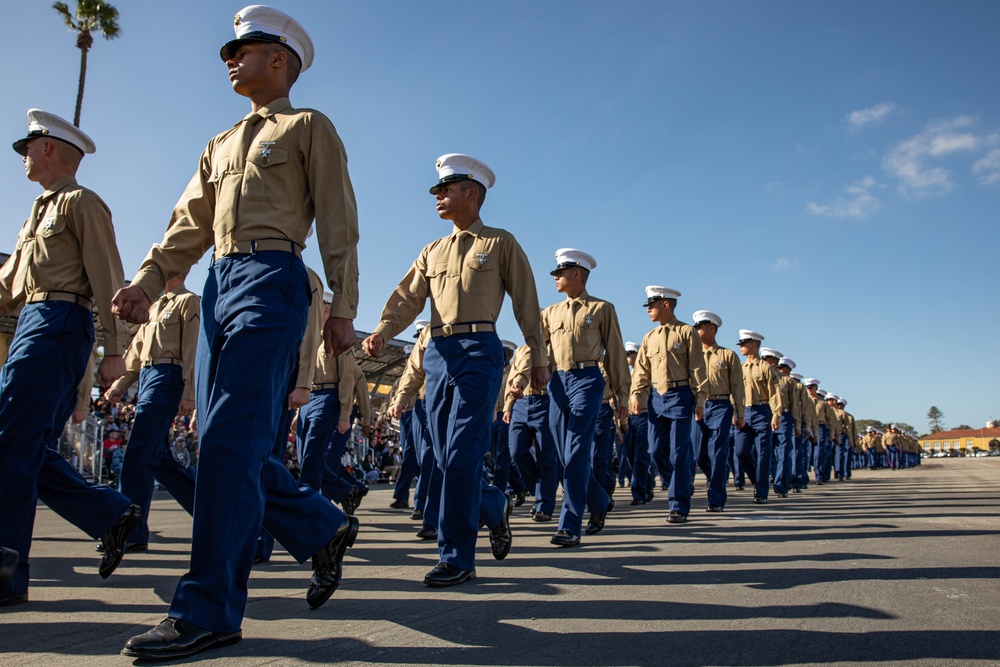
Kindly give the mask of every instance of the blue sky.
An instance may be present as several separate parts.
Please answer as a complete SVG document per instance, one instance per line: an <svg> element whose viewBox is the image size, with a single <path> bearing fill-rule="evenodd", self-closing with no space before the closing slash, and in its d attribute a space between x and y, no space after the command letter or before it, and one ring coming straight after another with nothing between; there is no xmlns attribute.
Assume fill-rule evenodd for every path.
<svg viewBox="0 0 1000 667"><path fill-rule="evenodd" d="M590 2L436 4L398 1L355 3L296 0L274 3L306 24L318 49L314 65L293 89L293 104L322 110L335 122L347 148L361 221L361 303L356 327L371 331L389 294L423 245L448 232L427 192L439 154L469 152L492 166L498 177L482 212L485 222L514 232L532 260L542 305L558 300L549 275L556 247L580 247L598 258L589 291L616 304L625 339L638 341L651 327L641 305L647 283L678 288L681 319L704 307L722 315L721 342L734 348L737 328L754 328L826 388L846 397L855 417L904 421L924 432L928 407L938 405L948 426L1000 418L1000 358L994 346L1000 325L995 293L1000 283L1000 4L993 2ZM91 55L81 124L99 147L82 165L78 180L100 193L112 208L127 277L134 273L150 245L158 240L206 142L247 113L248 102L231 91L217 48L232 36L232 18L241 5L218 2L120 0L122 36L109 43L98 37ZM72 119L79 59L75 41L46 2L5 2L10 52L21 57L5 74L7 97L0 128L12 140L23 135L27 107L40 107ZM0 169L0 250L9 251L37 191L13 151ZM500 335L519 340L518 329L506 305ZM188 282L199 293L207 265L203 259ZM310 247L305 258L318 269L318 254Z"/></svg>

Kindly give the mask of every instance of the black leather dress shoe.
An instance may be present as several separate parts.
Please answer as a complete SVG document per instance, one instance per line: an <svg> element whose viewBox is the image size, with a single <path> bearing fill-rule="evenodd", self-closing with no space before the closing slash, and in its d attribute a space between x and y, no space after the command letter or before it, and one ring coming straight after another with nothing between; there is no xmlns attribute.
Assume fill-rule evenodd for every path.
<svg viewBox="0 0 1000 667"><path fill-rule="evenodd" d="M723 506L714 505L710 505L706 510L708 512L715 513L719 513L723 512Z"/></svg>
<svg viewBox="0 0 1000 667"><path fill-rule="evenodd" d="M644 505L648 502L644 499L633 499L630 504L632 506L637 506Z"/></svg>
<svg viewBox="0 0 1000 667"><path fill-rule="evenodd" d="M411 520L415 521L422 520L423 516L422 510L418 509L414 509L410 516Z"/></svg>
<svg viewBox="0 0 1000 667"><path fill-rule="evenodd" d="M348 516L345 522L326 546L312 557L313 573L306 595L307 603L311 609L316 609L326 602L339 585L342 575L342 562L348 548L354 545L359 529L359 522L356 518Z"/></svg>
<svg viewBox="0 0 1000 667"><path fill-rule="evenodd" d="M432 526L425 525L415 534L419 539L426 540L437 539L437 529Z"/></svg>
<svg viewBox="0 0 1000 667"><path fill-rule="evenodd" d="M543 512L535 512L532 516L532 521L541 523L543 522L547 522L551 520L551 515L547 514Z"/></svg>
<svg viewBox="0 0 1000 667"><path fill-rule="evenodd" d="M218 648L239 642L242 638L241 630L229 633L219 633L202 629L175 618L168 618L146 633L129 638L121 652L125 656L146 660L168 660L190 656L211 648Z"/></svg>
<svg viewBox="0 0 1000 667"><path fill-rule="evenodd" d="M525 492L521 491L516 493L514 497L513 506L515 507L519 507L524 504L525 500L526 500L526 496Z"/></svg>
<svg viewBox="0 0 1000 667"><path fill-rule="evenodd" d="M133 504L100 539L103 549L101 562L99 568L99 573L102 579L107 579L120 564L126 550L125 542L128 535L141 519L141 511L139 506Z"/></svg>
<svg viewBox="0 0 1000 667"><path fill-rule="evenodd" d="M148 543L127 543L124 549L124 554L139 553L143 553L148 552ZM98 542L94 550L99 553L104 553L104 543L99 541Z"/></svg>
<svg viewBox="0 0 1000 667"><path fill-rule="evenodd" d="M509 518L514 504L508 496L505 500L505 510L501 522L497 527L490 531L489 538L492 554L496 560L503 560L509 553L512 543L512 534L510 528Z"/></svg>
<svg viewBox="0 0 1000 667"><path fill-rule="evenodd" d="M561 547L570 547L580 545L580 537L571 534L565 530L559 530L550 540L551 544Z"/></svg>
<svg viewBox="0 0 1000 667"><path fill-rule="evenodd" d="M0 547L0 592L6 589L9 582L12 578L16 570L17 565L19 561L19 555L17 551L4 547Z"/></svg>
<svg viewBox="0 0 1000 667"><path fill-rule="evenodd" d="M402 500L396 500L388 507L395 509L409 509L410 507L409 502Z"/></svg>
<svg viewBox="0 0 1000 667"><path fill-rule="evenodd" d="M438 563L424 578L424 583L430 587L448 587L457 585L476 578L475 571L466 571L446 563Z"/></svg>
<svg viewBox="0 0 1000 667"><path fill-rule="evenodd" d="M787 498L789 494L785 493L775 493L776 497L781 498Z"/></svg>
<svg viewBox="0 0 1000 667"><path fill-rule="evenodd" d="M685 523L687 520L687 516L677 511L670 511L667 518L667 523L676 524Z"/></svg>
<svg viewBox="0 0 1000 667"><path fill-rule="evenodd" d="M341 502L341 507L344 513L349 516L353 516L357 507L357 505L360 501L357 491L357 487L353 487L347 495Z"/></svg>
<svg viewBox="0 0 1000 667"><path fill-rule="evenodd" d="M604 527L607 515L611 512L614 506L614 500L610 498L608 507L603 513L597 514L592 514L584 531L587 535L593 535L599 533Z"/></svg>
<svg viewBox="0 0 1000 667"><path fill-rule="evenodd" d="M756 504L766 504L767 502L767 498L759 496L755 496L753 499L753 503Z"/></svg>

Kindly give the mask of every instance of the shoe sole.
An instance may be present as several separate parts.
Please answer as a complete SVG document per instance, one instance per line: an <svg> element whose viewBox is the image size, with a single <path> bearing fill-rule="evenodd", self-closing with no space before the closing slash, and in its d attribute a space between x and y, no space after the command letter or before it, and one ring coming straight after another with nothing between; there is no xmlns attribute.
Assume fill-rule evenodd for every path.
<svg viewBox="0 0 1000 667"><path fill-rule="evenodd" d="M242 630L237 632L221 636L196 648L181 651L159 652L158 651L149 653L141 651L137 651L127 648L122 648L121 655L129 657L152 661L162 661L191 656L206 650L217 648L221 648L235 644L242 640Z"/></svg>

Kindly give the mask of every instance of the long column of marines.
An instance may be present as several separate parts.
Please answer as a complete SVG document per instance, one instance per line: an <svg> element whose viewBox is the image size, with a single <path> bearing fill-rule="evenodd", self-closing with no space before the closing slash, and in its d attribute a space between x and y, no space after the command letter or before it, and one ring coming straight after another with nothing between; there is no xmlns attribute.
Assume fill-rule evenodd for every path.
<svg viewBox="0 0 1000 667"><path fill-rule="evenodd" d="M319 111L293 108L288 98L295 80L313 64L314 47L306 29L289 15L255 4L236 14L235 37L219 50L233 90L251 101L251 113L209 142L166 227L127 288L108 206L74 179L82 158L97 148L83 131L52 113L31 109L27 135L14 142L29 179L42 185L10 258L0 270L0 315L23 305L0 385L0 607L29 602L29 551L38 498L100 542L102 578L111 575L126 553L147 551L153 483L158 479L193 518L190 569L179 581L165 621L126 642L122 654L146 660L173 660L240 641L251 567L270 558L274 540L313 571L305 595L309 608L323 606L340 584L344 555L360 533L355 511L368 490L342 464L356 405L366 430L371 422L367 382L353 354L358 299L357 211L344 148L331 122ZM376 328L360 347L375 358L430 305L382 418L399 419L403 457L391 507L409 510L409 486L417 479L412 518L421 522L418 538L437 541L438 562L422 579L429 587L450 587L475 579L477 537L484 528L493 558L504 559L512 549L511 512L530 495L532 521L555 524L551 544L568 549L605 528L616 503L615 451L622 483L627 468L632 506L651 502L659 482L667 497L666 523L684 524L692 511L697 470L704 474L708 513L726 510L729 489L752 485L754 504L802 492L810 484L849 479L857 466L901 468L920 463L914 443L892 427L885 435L870 429L859 439L845 399L821 390L819 380L795 374L795 361L761 344L765 336L744 328L734 337L744 361L716 341L723 319L700 309L689 326L677 317L678 290L647 286L644 305L654 327L637 344L623 341L615 305L588 292L597 259L575 248L557 249L552 277L562 299L542 310L528 258L512 233L485 225L480 213L496 175L482 160L454 153L439 157L431 193L439 217L452 223L451 233L424 247L386 302ZM96 376L115 402L138 380L136 419L117 490L88 484L52 447L90 385L87 365L94 348L94 307L102 325L105 352ZM196 411L200 438L198 476L174 462L164 443L173 416ZM188 270L210 247L214 256L201 299L183 287ZM499 339L495 323L509 294L524 344ZM294 419L302 474L294 480L282 461ZM300 254L314 232L324 264L322 275L305 268Z"/></svg>

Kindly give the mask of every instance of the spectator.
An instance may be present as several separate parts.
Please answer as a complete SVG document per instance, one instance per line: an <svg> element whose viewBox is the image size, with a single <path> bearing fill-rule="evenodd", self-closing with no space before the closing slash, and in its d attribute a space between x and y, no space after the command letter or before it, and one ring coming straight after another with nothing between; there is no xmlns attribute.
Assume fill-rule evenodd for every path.
<svg viewBox="0 0 1000 667"><path fill-rule="evenodd" d="M379 476L379 472L374 465L371 453L368 453L365 457L362 463L362 468L364 481L374 483L378 481Z"/></svg>
<svg viewBox="0 0 1000 667"><path fill-rule="evenodd" d="M177 463L185 468L191 467L191 457L186 445L186 441L184 436L179 436L175 439L173 448L171 453L174 459Z"/></svg>

